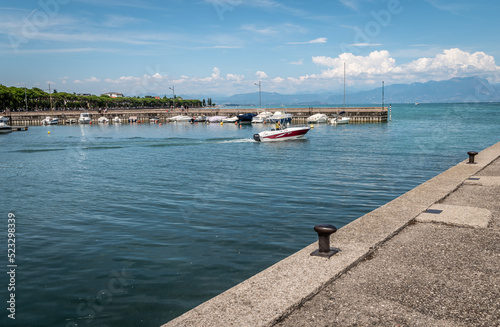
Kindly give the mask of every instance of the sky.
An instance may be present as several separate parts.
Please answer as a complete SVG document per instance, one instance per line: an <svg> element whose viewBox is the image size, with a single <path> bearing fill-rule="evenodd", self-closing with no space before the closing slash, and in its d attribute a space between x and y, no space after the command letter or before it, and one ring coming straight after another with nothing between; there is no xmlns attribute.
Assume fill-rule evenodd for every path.
<svg viewBox="0 0 500 327"><path fill-rule="evenodd" d="M155 95L193 95L216 96L256 92L260 81L263 92L278 92L283 94L337 92L343 89L344 67L346 84L351 90L371 89L385 85L449 79L455 77L482 76L492 83L500 83L500 68L496 62L500 57L500 2L491 0L308 0L199 0L191 1L169 0L38 0L9 1L0 0L0 84L8 86L50 88L60 92L101 94L112 91L131 96L150 94Z"/></svg>

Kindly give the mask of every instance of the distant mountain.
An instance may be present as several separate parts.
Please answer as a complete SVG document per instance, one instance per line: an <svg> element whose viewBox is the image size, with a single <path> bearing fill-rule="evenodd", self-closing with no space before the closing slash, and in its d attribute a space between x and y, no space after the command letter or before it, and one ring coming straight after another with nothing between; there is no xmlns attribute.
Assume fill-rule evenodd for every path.
<svg viewBox="0 0 500 327"><path fill-rule="evenodd" d="M401 84L387 85L384 90L386 104L393 103L439 103L462 102L500 102L500 85L491 85L486 79L476 76L475 77L459 78L454 78L444 81L431 81L423 83ZM314 94L297 94L287 95L274 92L261 92L262 104L266 106L273 105L311 105L338 104L342 102L343 94L322 93ZM347 104L380 104L382 101L382 89L381 87L371 90L352 93L347 92L346 97ZM245 105L259 105L259 92L238 94L228 97L214 97L214 102L218 104Z"/></svg>

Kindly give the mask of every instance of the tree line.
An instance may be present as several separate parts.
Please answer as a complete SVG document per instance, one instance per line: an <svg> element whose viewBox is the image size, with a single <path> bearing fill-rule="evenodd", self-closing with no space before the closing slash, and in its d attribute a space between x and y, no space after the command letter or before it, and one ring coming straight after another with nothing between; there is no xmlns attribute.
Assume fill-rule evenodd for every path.
<svg viewBox="0 0 500 327"><path fill-rule="evenodd" d="M34 87L30 89L17 87L8 87L0 84L0 100L1 110L22 111L66 110L122 109L158 108L199 107L205 106L207 102L194 99L184 99L181 97L168 98L165 96L159 99L152 97L121 97L113 98L106 95L80 95L55 91L50 94L39 88ZM212 106L212 102L209 98L209 106Z"/></svg>

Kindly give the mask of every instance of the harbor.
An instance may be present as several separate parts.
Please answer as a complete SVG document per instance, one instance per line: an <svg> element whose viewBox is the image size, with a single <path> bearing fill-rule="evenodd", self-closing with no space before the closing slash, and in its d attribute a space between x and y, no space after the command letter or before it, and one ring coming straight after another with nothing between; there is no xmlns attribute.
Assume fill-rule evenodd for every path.
<svg viewBox="0 0 500 327"><path fill-rule="evenodd" d="M90 115L92 123L97 124L99 118L105 117L111 121L113 118L118 117L122 123L127 123L130 117L135 117L137 122L149 122L151 118L156 118L159 123L166 123L171 118L179 115L183 115L191 117L206 116L224 116L231 117L247 113L257 113L262 111L275 112L286 112L292 114L292 124L302 124L307 123L307 118L315 114L321 113L331 117L344 112L346 116L350 117L350 123L383 123L389 120L390 113L388 107L345 107L315 108L311 107L307 108L240 108L195 108L183 109L179 108L173 109L135 109L119 110L111 109L104 111L87 111ZM41 125L46 117L57 118L60 125L77 123L80 115L84 111L63 111L50 110L46 111L35 111L12 112L4 115L9 117L12 126L28 125L32 126Z"/></svg>
<svg viewBox="0 0 500 327"><path fill-rule="evenodd" d="M467 151L479 151L475 165L460 164L465 167L482 165L483 150L500 140L498 104L474 104L392 105L392 120L385 123L336 125L316 123L303 139L286 142L256 142L252 135L272 129L266 124L193 124L187 123L143 124L90 124L30 126L28 132L15 132L1 135L0 169L4 178L3 215L16 214L17 245L16 296L17 324L31 326L66 326L94 325L158 327L177 318L304 249L316 251L318 236L312 227L324 223L333 224L339 230L331 237L331 247L341 248L341 252L328 259L316 257L314 272L304 273L304 278L313 274L323 281L333 277L323 266L347 255L362 240L379 245L377 239L385 239L383 233L399 226L385 223L416 209L411 204L399 209L389 203L467 159ZM373 226L354 223L358 228L349 247L340 241L348 237L343 228L365 216L376 216ZM431 193L452 185L440 177L443 184L433 183L428 188L412 191L422 200L429 199ZM289 279L300 297L308 285L293 279L293 271L280 268L277 274L283 279ZM290 304L286 289L279 289L277 303ZM216 310L218 314L244 303L235 300ZM266 287L256 282L246 289L249 293ZM369 251L365 244L356 253L362 255ZM479 194L472 198L479 203L484 195ZM1 317L0 324L7 325L9 318ZM383 207L392 211L373 211Z"/></svg>

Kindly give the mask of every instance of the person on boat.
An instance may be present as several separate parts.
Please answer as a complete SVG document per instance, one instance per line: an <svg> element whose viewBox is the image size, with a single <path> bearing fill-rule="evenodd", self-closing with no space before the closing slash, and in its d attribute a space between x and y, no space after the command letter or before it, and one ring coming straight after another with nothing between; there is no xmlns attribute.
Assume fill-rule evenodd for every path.
<svg viewBox="0 0 500 327"><path fill-rule="evenodd" d="M276 130L277 130L281 129L281 125L279 121L277 121L276 124Z"/></svg>

